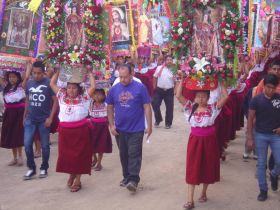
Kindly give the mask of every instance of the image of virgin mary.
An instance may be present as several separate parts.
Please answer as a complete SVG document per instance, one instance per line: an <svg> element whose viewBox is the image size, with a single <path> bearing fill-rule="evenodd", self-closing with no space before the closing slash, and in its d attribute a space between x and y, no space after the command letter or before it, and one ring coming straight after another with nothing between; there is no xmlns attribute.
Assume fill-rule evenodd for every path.
<svg viewBox="0 0 280 210"><path fill-rule="evenodd" d="M76 45L76 46L80 46L83 45L83 28L82 19L77 13L77 8L78 7L74 6L71 9L71 11L70 15L66 18L65 23L65 47L69 48Z"/></svg>

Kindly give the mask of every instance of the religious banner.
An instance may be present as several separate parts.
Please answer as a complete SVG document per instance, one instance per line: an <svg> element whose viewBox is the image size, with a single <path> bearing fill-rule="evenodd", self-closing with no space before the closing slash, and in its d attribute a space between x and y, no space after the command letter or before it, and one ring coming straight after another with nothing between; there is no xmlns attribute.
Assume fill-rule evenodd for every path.
<svg viewBox="0 0 280 210"><path fill-rule="evenodd" d="M112 17L111 34L111 38L113 43L123 43L121 44L129 43L130 38L129 27L128 19L127 14L127 8L125 4L120 5L114 6L112 8Z"/></svg>
<svg viewBox="0 0 280 210"><path fill-rule="evenodd" d="M0 49L0 53L2 53L20 56L31 57L36 57L37 53L38 43L41 27L41 18L38 14L34 14L26 9L29 2L23 1L17 2L8 4L8 2L5 6L3 18L3 23L1 32Z"/></svg>
<svg viewBox="0 0 280 210"><path fill-rule="evenodd" d="M223 58L223 49L221 44L220 35L220 25L225 14L225 5L218 5L215 7L207 7L203 10L195 9L194 14L194 21L192 42L191 49L191 54L196 55L200 53L204 53L209 56L213 56Z"/></svg>

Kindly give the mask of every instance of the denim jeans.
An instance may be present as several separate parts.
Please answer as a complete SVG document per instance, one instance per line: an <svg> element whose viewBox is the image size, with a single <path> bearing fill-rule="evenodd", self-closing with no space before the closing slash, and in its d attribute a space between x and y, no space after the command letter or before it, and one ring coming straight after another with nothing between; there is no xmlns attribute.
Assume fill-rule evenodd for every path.
<svg viewBox="0 0 280 210"><path fill-rule="evenodd" d="M267 158L268 152L268 146L270 146L273 155L275 160L275 164L274 167L271 172L272 176L276 176L280 175L280 136L276 134L267 134L256 132L255 133L255 141L257 152L258 157L257 166L257 170L259 186L260 190L268 191L266 190L268 190L266 178Z"/></svg>
<svg viewBox="0 0 280 210"><path fill-rule="evenodd" d="M34 159L33 147L33 143L35 132L38 129L40 136L42 151L42 161L41 168L39 169L46 170L49 168L49 164L48 164L50 152L49 139L50 128L46 128L44 124L44 122L34 122L28 119L27 119L24 124L24 143L25 151L27 159L27 165L29 169L37 170L36 169L36 167Z"/></svg>
<svg viewBox="0 0 280 210"><path fill-rule="evenodd" d="M141 167L142 159L142 151L144 132L129 133L119 132L118 131L119 135L115 137L117 138L116 139L119 150L120 159L122 167L123 175L124 178L127 182L132 181L136 183L139 183L140 179L140 175L139 177Z"/></svg>

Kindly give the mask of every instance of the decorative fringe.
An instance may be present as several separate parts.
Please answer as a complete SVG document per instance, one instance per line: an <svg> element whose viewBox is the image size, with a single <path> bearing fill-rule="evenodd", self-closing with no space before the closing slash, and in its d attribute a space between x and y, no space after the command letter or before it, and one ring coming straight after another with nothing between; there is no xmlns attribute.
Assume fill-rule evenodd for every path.
<svg viewBox="0 0 280 210"><path fill-rule="evenodd" d="M36 13L41 4L43 0L31 0L28 6L28 10L33 11L31 12Z"/></svg>

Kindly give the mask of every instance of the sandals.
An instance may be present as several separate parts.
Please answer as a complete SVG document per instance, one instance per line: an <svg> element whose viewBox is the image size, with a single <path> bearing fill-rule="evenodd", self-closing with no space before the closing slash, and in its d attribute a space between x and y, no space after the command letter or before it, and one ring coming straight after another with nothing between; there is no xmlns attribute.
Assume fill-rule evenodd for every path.
<svg viewBox="0 0 280 210"><path fill-rule="evenodd" d="M188 202L184 204L183 207L184 209L189 210L193 209L195 206L194 207L194 202Z"/></svg>
<svg viewBox="0 0 280 210"><path fill-rule="evenodd" d="M93 160L91 166L93 169L97 163L97 160Z"/></svg>
<svg viewBox="0 0 280 210"><path fill-rule="evenodd" d="M17 159L15 159L11 160L8 164L8 166L13 166L17 164Z"/></svg>
<svg viewBox="0 0 280 210"><path fill-rule="evenodd" d="M77 191L81 190L82 186L80 182L79 184L73 184L70 189L71 189L70 192L79 192Z"/></svg>
<svg viewBox="0 0 280 210"><path fill-rule="evenodd" d="M34 157L35 158L40 158L42 156L41 152L35 152Z"/></svg>
<svg viewBox="0 0 280 210"><path fill-rule="evenodd" d="M98 165L93 168L95 172L96 171L101 171L103 167L101 166L103 165Z"/></svg>
<svg viewBox="0 0 280 210"><path fill-rule="evenodd" d="M68 187L71 188L74 182L75 178L74 174L73 176L71 175L72 176L68 179L67 184Z"/></svg>
<svg viewBox="0 0 280 210"><path fill-rule="evenodd" d="M204 203L208 201L206 200L208 200L206 195L202 196L197 200L201 203Z"/></svg>

